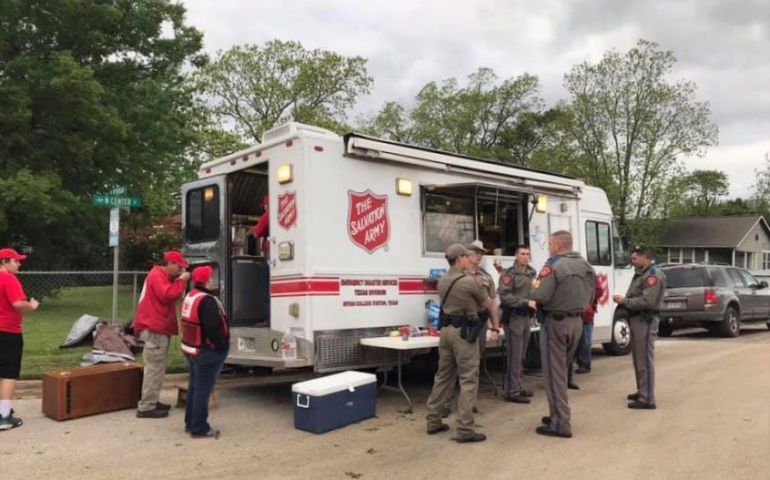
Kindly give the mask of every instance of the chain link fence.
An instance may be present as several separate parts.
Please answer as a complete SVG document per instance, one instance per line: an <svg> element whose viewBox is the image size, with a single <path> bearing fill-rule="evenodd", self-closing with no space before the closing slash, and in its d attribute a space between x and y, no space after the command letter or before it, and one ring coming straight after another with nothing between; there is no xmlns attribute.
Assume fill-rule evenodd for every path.
<svg viewBox="0 0 770 480"><path fill-rule="evenodd" d="M43 302L51 302L56 303L66 300L69 296L80 303L111 306L112 297L113 271L19 271L18 276L28 297L33 297ZM118 275L119 297L118 301L119 307L123 312L133 314L137 305L143 284L148 272L142 271L119 271Z"/></svg>

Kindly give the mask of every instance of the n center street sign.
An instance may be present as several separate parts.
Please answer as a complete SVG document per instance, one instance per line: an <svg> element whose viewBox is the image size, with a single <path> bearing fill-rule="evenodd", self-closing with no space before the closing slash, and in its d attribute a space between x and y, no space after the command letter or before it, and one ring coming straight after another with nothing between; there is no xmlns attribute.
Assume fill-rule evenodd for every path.
<svg viewBox="0 0 770 480"><path fill-rule="evenodd" d="M107 206L130 207L136 208L137 207L141 207L143 203L141 197L130 197L111 195L94 195L92 198L93 205L100 206Z"/></svg>

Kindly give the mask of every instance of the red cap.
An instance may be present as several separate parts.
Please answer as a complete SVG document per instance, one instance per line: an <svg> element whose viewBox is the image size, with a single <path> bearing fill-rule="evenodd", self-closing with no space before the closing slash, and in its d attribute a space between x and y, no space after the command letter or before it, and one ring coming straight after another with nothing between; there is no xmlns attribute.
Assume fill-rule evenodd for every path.
<svg viewBox="0 0 770 480"><path fill-rule="evenodd" d="M163 257L166 262L168 262L177 264L183 268L187 268L188 265L181 253L177 251L172 250L166 252Z"/></svg>
<svg viewBox="0 0 770 480"><path fill-rule="evenodd" d="M17 252L11 248L2 248L0 251L0 259L12 259L20 261L26 259L27 257L26 255L22 255Z"/></svg>
<svg viewBox="0 0 770 480"><path fill-rule="evenodd" d="M208 266L202 266L194 269L191 276L193 283L199 285L205 285L210 279L212 275L213 271L212 267Z"/></svg>

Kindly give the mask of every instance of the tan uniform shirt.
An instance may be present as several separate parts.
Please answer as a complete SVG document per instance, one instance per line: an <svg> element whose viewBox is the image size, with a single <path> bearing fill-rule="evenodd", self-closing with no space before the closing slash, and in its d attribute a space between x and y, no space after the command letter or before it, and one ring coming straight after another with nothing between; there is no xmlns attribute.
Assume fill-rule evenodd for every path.
<svg viewBox="0 0 770 480"><path fill-rule="evenodd" d="M487 289L479 285L472 274L463 270L452 268L449 272L440 279L438 285L439 296L443 304L444 313L448 315L465 315L471 318L477 317L477 312L482 309L485 301L489 298ZM454 283L447 297L447 292L452 284L458 277L462 277Z"/></svg>
<svg viewBox="0 0 770 480"><path fill-rule="evenodd" d="M666 277L664 272L653 264L642 270L636 272L629 287L626 297L623 304L630 312L635 313L643 311L658 311L661 306L666 285Z"/></svg>
<svg viewBox="0 0 770 480"><path fill-rule="evenodd" d="M533 283L531 299L537 302L545 311L566 314L582 314L586 308L593 300L596 274L592 266L577 252L555 255L548 260Z"/></svg>
<svg viewBox="0 0 770 480"><path fill-rule="evenodd" d="M524 308L528 306L533 281L537 275L535 269L528 265L523 267L515 264L503 272L498 289L502 305L513 308Z"/></svg>

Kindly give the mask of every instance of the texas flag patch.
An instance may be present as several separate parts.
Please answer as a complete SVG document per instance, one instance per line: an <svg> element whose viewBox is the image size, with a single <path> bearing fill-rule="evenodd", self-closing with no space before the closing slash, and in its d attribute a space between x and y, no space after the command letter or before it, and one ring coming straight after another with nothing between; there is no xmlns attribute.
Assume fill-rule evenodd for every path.
<svg viewBox="0 0 770 480"><path fill-rule="evenodd" d="M655 286L658 282L657 278L655 276L651 276L646 279L646 285L649 287Z"/></svg>

